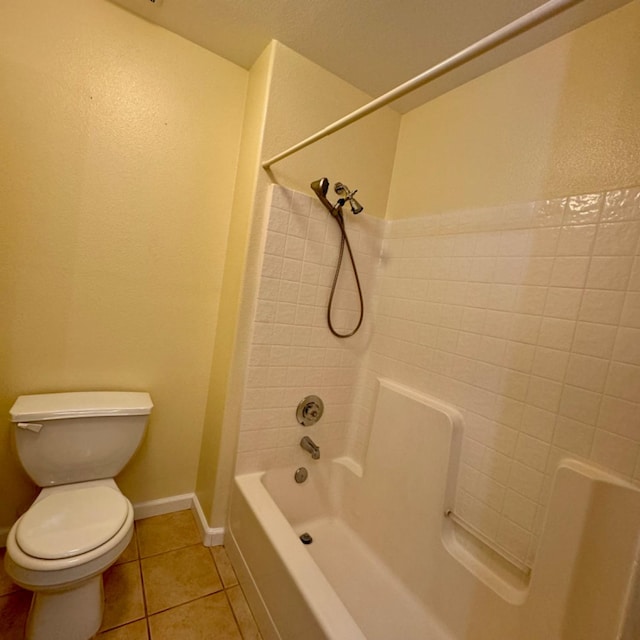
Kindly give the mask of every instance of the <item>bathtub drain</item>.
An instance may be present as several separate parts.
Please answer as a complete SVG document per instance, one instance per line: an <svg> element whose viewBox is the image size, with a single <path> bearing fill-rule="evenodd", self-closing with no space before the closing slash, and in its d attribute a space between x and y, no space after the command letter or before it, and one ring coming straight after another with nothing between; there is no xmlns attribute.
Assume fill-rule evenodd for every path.
<svg viewBox="0 0 640 640"><path fill-rule="evenodd" d="M313 541L312 536L308 533L306 532L301 535L300 536L300 540L301 540L303 544L307 545L312 543Z"/></svg>

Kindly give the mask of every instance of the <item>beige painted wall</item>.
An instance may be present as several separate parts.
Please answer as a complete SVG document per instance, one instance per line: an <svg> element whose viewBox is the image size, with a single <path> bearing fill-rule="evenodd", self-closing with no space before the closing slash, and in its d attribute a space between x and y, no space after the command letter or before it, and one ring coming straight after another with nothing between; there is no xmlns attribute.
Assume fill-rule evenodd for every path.
<svg viewBox="0 0 640 640"><path fill-rule="evenodd" d="M204 435L197 494L212 527L224 526L229 484L233 470L250 330L253 317L264 236L265 212L269 186L274 182L306 192L314 179L327 175L332 184L338 180L360 190L361 200L370 214L382 217L385 212L400 119L400 115L389 109L382 110L349 130L325 140L273 167L270 174L259 167L261 162L370 100L367 95L280 43L273 41L252 69L247 116L243 153L234 211L234 225L229 245L234 247L234 256L247 256L244 274L236 280L243 283L240 306L222 305L218 323L231 329L218 335L213 368L229 356L234 332L236 336L235 350L227 376L211 375L219 385L212 390ZM213 451L220 451L213 496L205 478L211 476L214 464ZM244 262L234 260L235 266L228 260L226 269L236 269ZM218 395L225 378L229 382L223 397ZM237 220L251 220L251 227ZM224 405L224 416L216 408ZM245 148L249 137L253 142Z"/></svg>
<svg viewBox="0 0 640 640"><path fill-rule="evenodd" d="M196 488L198 500L208 521L223 527L226 513L226 495L235 461L236 432L239 422L237 404L227 393L230 384L237 326L241 310L240 301L257 179L260 171L259 164L275 45L270 45L250 69L235 192L229 231L227 251L209 385L208 399L203 431ZM235 374L239 384L243 377L242 358L236 358ZM240 340L236 350L241 353L243 346ZM245 301L243 307L251 307L252 301ZM216 493L223 496L213 504ZM213 515L214 509L221 514L217 519Z"/></svg>
<svg viewBox="0 0 640 640"><path fill-rule="evenodd" d="M433 212L528 201L632 185L640 182L640 2L636 1L442 96L405 115L402 120L387 216L394 219Z"/></svg>
<svg viewBox="0 0 640 640"><path fill-rule="evenodd" d="M3 80L0 107L0 202L0 288L2 300L0 319L0 415L5 416L17 394L78 389L148 389L156 403L148 435L139 454L120 478L124 492L136 502L192 491L195 485L243 115L248 72L103 0L66 0L56 3L39 0L27 3L2 3L0 10L0 76ZM2 417L0 433L0 528L11 524L18 511L26 507L35 489L16 466L10 447L8 419Z"/></svg>
<svg viewBox="0 0 640 640"><path fill-rule="evenodd" d="M400 122L400 115L389 108L384 108L362 120L308 147L271 167L273 182L304 193L310 192L310 181L327 176L332 184L328 199L334 200L333 183L340 181L359 191L358 197L368 214L381 218L385 216ZM373 98L283 45L277 45L263 148L264 161L369 102Z"/></svg>

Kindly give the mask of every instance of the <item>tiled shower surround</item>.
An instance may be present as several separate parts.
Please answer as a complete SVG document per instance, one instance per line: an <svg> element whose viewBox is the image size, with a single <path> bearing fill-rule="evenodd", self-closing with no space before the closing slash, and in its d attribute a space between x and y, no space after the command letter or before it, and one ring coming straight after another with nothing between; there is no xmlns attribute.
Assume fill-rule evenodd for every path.
<svg viewBox="0 0 640 640"><path fill-rule="evenodd" d="M239 466L242 471L305 461L305 454L296 446L304 430L295 424L294 409L306 393L321 394L327 405L327 418L308 431L328 455L349 454L361 462L365 453L377 376L387 377L458 406L466 419L456 501L457 513L500 545L524 561L533 561L556 464L563 455L589 459L640 484L640 189L623 189L506 207L445 213L383 223L363 216L346 220L359 248L356 257L368 297L364 334L340 342L326 330L325 309L339 235L328 213L311 198L276 187L274 191L242 425ZM342 300L353 322L353 293Z"/></svg>
<svg viewBox="0 0 640 640"><path fill-rule="evenodd" d="M237 469L241 472L307 462L311 457L298 446L301 436L308 435L318 442L323 456L331 457L345 453L348 444L350 417L356 384L372 336L373 318L371 310L372 293L382 245L384 222L370 216L345 214L349 238L356 262L364 295L365 319L359 332L349 339L335 338L327 328L327 303L340 247L340 231L336 222L316 198L274 186L269 211L255 321L242 412ZM332 315L337 331L347 333L358 323L359 304L348 255L345 249ZM296 422L295 413L299 401L309 394L319 395L325 403L325 411L320 424L303 428Z"/></svg>

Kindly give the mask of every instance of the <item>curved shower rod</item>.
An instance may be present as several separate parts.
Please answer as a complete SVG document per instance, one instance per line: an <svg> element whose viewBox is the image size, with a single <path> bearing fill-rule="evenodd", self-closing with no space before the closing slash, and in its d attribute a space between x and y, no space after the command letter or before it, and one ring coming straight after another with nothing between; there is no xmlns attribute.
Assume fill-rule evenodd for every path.
<svg viewBox="0 0 640 640"><path fill-rule="evenodd" d="M473 58L488 51L533 27L560 13L573 5L579 4L583 0L550 0L540 6L439 63L427 70L361 107L286 150L263 162L262 167L267 170L274 164L303 149L319 140L332 134L360 119L436 79L467 62Z"/></svg>

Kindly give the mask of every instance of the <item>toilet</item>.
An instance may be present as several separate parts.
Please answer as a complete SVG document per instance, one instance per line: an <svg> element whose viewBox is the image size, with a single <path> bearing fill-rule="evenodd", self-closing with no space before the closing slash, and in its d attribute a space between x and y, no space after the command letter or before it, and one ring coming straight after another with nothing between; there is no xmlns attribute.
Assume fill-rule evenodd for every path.
<svg viewBox="0 0 640 640"><path fill-rule="evenodd" d="M119 489L114 479L135 453L142 440L153 404L148 393L134 392L72 392L19 396L10 411L15 447L23 468L41 490L31 507L15 522L8 535L4 569L17 585L34 592L26 627L26 640L87 640L96 634L101 624L104 606L102 573L118 559L133 536L133 507Z"/></svg>

